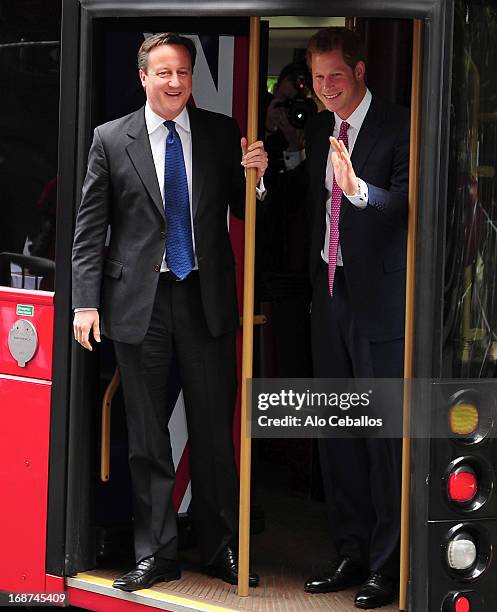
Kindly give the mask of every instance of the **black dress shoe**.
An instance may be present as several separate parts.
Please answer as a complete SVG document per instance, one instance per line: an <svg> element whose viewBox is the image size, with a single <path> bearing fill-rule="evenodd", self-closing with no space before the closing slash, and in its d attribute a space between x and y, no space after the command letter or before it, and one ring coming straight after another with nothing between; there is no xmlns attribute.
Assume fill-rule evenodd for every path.
<svg viewBox="0 0 497 612"><path fill-rule="evenodd" d="M310 578L305 584L304 590L309 593L325 593L343 590L362 583L368 573L348 557L344 557L335 562L328 573Z"/></svg>
<svg viewBox="0 0 497 612"><path fill-rule="evenodd" d="M162 581L166 582L179 579L181 575L179 567L176 561L158 558L159 557L150 556L140 561L135 568L114 581L113 587L126 591L133 591L141 589L148 588L154 584Z"/></svg>
<svg viewBox="0 0 497 612"><path fill-rule="evenodd" d="M369 577L365 583L361 587L357 593L354 603L357 608L365 609L376 608L392 603L395 599L397 589L394 580L380 573L374 572Z"/></svg>
<svg viewBox="0 0 497 612"><path fill-rule="evenodd" d="M217 577L232 585L238 585L238 562L236 550L228 546L222 552L219 556L217 561L214 565L210 565L205 568L206 573L212 576ZM249 573L249 586L254 587L258 586L259 582L259 576L254 573Z"/></svg>

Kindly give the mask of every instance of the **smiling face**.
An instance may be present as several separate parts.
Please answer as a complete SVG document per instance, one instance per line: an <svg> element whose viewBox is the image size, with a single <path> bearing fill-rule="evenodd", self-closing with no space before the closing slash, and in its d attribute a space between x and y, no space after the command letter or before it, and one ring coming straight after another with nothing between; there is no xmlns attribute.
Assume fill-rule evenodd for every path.
<svg viewBox="0 0 497 612"><path fill-rule="evenodd" d="M141 81L146 93L147 100L153 112L167 120L172 120L179 115L186 105L192 91L192 71L191 58L187 49L183 45L163 44L153 48L149 53L146 70L139 71Z"/></svg>
<svg viewBox="0 0 497 612"><path fill-rule="evenodd" d="M320 53L312 53L311 67L314 91L327 110L337 113L342 120L347 119L354 111L362 100L366 92L366 87L364 79L365 73L365 63L359 60L353 70L345 61L341 49Z"/></svg>

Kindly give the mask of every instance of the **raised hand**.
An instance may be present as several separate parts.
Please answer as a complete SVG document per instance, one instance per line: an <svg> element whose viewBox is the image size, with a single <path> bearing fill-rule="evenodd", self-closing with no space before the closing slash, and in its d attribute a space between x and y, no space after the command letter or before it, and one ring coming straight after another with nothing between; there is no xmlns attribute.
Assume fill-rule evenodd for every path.
<svg viewBox="0 0 497 612"><path fill-rule="evenodd" d="M348 195L352 195L356 193L359 187L359 183L351 162L349 153L343 142L338 140L334 137L330 137L330 142L333 149L332 156L332 161L335 180L344 193Z"/></svg>

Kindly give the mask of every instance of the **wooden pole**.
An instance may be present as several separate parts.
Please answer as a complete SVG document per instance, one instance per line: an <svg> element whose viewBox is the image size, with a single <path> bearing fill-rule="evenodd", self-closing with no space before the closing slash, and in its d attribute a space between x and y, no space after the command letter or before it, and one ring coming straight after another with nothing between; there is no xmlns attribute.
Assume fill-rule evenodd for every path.
<svg viewBox="0 0 497 612"><path fill-rule="evenodd" d="M247 597L249 593L250 524L250 488L251 466L251 433L250 429L251 403L249 398L247 381L252 378L253 354L254 298L254 257L255 243L256 169L247 170L246 189L244 272L242 375L241 411L240 487L239 552L238 593L240 597ZM250 17L250 24L247 137L249 145L257 140L258 122L259 74L260 31L260 17Z"/></svg>
<svg viewBox="0 0 497 612"><path fill-rule="evenodd" d="M106 390L102 403L101 428L101 464L100 477L102 482L107 482L110 477L110 440L111 418L111 406L114 395L120 383L120 376L119 369L116 367L113 377Z"/></svg>
<svg viewBox="0 0 497 612"><path fill-rule="evenodd" d="M413 23L413 50L410 139L409 201L407 257L406 308L405 339L404 370L405 387L404 392L404 429L402 459L401 535L400 572L399 610L407 610L407 588L409 576L410 530L411 442L410 437L411 399L409 382L412 378L413 368L414 319L416 238L419 194L419 168L420 134L422 78L422 20L415 19Z"/></svg>

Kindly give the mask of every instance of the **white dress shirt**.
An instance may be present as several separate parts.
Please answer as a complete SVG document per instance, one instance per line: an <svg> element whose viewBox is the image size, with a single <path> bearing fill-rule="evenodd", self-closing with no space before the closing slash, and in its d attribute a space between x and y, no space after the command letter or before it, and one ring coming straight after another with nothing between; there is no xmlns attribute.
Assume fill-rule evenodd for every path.
<svg viewBox="0 0 497 612"><path fill-rule="evenodd" d="M147 101L145 108L145 121L149 138L153 158L162 199L164 202L164 188L166 145L166 139L169 131L164 124L164 119L152 111ZM193 229L192 194L192 142L189 117L186 106L178 116L173 119L176 129L181 141L187 179L190 210L191 231L194 256L194 269L198 269L198 264L195 246L195 239ZM165 249L161 267L161 273L168 270L166 262L166 252Z"/></svg>
<svg viewBox="0 0 497 612"><path fill-rule="evenodd" d="M361 102L355 110L345 121L350 125L347 133L348 135L349 153L351 156L358 135L370 106L372 98L371 93L368 88ZM333 165L331 159L333 149L330 145L327 161L325 181L326 195L326 227L325 238L323 248L321 255L324 261L328 264L329 254L330 222L333 179ZM350 195L345 194L349 201L359 209L366 208L368 201L368 188L366 183L358 177L359 186L358 193ZM334 112L335 120L335 124L333 132L333 137L338 138L340 132L340 128L343 120ZM343 262L340 245L338 246L336 266L343 266Z"/></svg>
<svg viewBox="0 0 497 612"><path fill-rule="evenodd" d="M145 120L161 195L164 201L164 183L166 146L166 140L169 130L165 127L163 118L154 113L147 102L145 106ZM193 226L192 195L192 142L189 116L186 106L182 111L174 120L182 145L188 186L193 252L194 250L194 269L198 270L198 262L196 254ZM263 200L266 192L262 178L261 177L260 186L256 188L256 194L258 199ZM164 253L161 268L161 273L168 270L166 262L166 250Z"/></svg>

